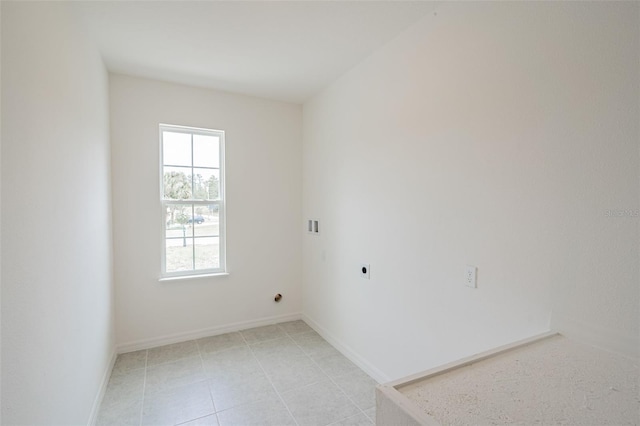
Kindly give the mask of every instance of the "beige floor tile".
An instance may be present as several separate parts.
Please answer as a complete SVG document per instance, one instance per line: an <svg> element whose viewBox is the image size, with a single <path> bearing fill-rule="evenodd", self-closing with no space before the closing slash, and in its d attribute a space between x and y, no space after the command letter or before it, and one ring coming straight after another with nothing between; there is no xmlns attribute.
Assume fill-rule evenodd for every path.
<svg viewBox="0 0 640 426"><path fill-rule="evenodd" d="M203 417L184 423L180 423L180 425L178 426L219 426L218 419L217 421L217 416L215 414Z"/></svg>
<svg viewBox="0 0 640 426"><path fill-rule="evenodd" d="M138 369L142 369L146 367L147 354L147 350L143 350L139 351L131 352L118 355L112 371L112 376L125 374L132 370Z"/></svg>
<svg viewBox="0 0 640 426"><path fill-rule="evenodd" d="M197 343L200 350L203 354L210 353L214 353L233 348L246 346L245 340L239 332L235 332L214 336L208 337L196 340Z"/></svg>
<svg viewBox="0 0 640 426"><path fill-rule="evenodd" d="M278 397L271 383L265 374L261 372L245 374L238 374L234 376L228 376L224 378L210 379L209 384L212 397L217 411L225 410L240 405L276 397Z"/></svg>
<svg viewBox="0 0 640 426"><path fill-rule="evenodd" d="M357 370L342 376L333 378L334 382L345 392L360 409L365 410L375 406L375 389L378 383L358 368Z"/></svg>
<svg viewBox="0 0 640 426"><path fill-rule="evenodd" d="M329 380L281 394L284 400L295 419L300 426L308 426L327 425L354 415L361 412L336 385Z"/></svg>
<svg viewBox="0 0 640 426"><path fill-rule="evenodd" d="M176 361L147 368L145 388L145 396L172 388L202 381L206 379L206 377L200 356L181 359Z"/></svg>
<svg viewBox="0 0 640 426"><path fill-rule="evenodd" d="M297 321L293 321L281 323L278 324L279 327L288 334L291 335L303 333L312 331L312 328L307 325L304 321L300 320L295 320Z"/></svg>
<svg viewBox="0 0 640 426"><path fill-rule="evenodd" d="M315 331L290 336L304 352L309 355L320 356L332 353L334 353L335 349Z"/></svg>
<svg viewBox="0 0 640 426"><path fill-rule="evenodd" d="M242 331L241 333L245 340L249 344L285 337L286 333L277 325L270 325L268 326L264 326Z"/></svg>
<svg viewBox="0 0 640 426"><path fill-rule="evenodd" d="M359 370L359 368L336 350L333 352L316 356L312 355L309 355L325 373L331 377L338 377Z"/></svg>
<svg viewBox="0 0 640 426"><path fill-rule="evenodd" d="M374 424L364 413L360 412L360 413L350 417L331 424L331 426L371 426Z"/></svg>
<svg viewBox="0 0 640 426"><path fill-rule="evenodd" d="M300 347L288 335L277 339L251 344L249 347L258 359L262 359L272 357L279 357L291 353L300 354L304 354Z"/></svg>
<svg viewBox="0 0 640 426"><path fill-rule="evenodd" d="M311 384L326 380L328 377L323 373L321 369L317 367L313 361L307 358L301 358L297 359L291 359L286 363L275 366L264 367L269 378L278 392L285 392Z"/></svg>
<svg viewBox="0 0 640 426"><path fill-rule="evenodd" d="M288 337L285 338L273 340L252 345L250 347L256 358L266 370L281 365L290 365L294 362L301 359L309 360L308 356L301 350L295 342Z"/></svg>
<svg viewBox="0 0 640 426"><path fill-rule="evenodd" d="M151 349L148 350L147 359L147 367L161 364L199 355L199 351L197 343L194 340L167 345Z"/></svg>
<svg viewBox="0 0 640 426"><path fill-rule="evenodd" d="M375 406L371 408L364 411L364 412L371 421L375 424L376 420L376 408Z"/></svg>
<svg viewBox="0 0 640 426"><path fill-rule="evenodd" d="M142 425L160 426L161 425L173 425L210 415L214 413L214 406L210 394L208 385L206 381L192 384L185 386L176 387L160 392L145 397L143 410Z"/></svg>
<svg viewBox="0 0 640 426"><path fill-rule="evenodd" d="M286 408L282 403L278 397L274 399L269 399L239 406L225 411L221 411L217 413L220 426L295 426L296 423Z"/></svg>
<svg viewBox="0 0 640 426"><path fill-rule="evenodd" d="M209 378L216 379L223 379L232 377L238 375L261 372L262 369L252 353L247 347L231 348L225 351L213 354L203 354L202 359L205 373Z"/></svg>
<svg viewBox="0 0 640 426"><path fill-rule="evenodd" d="M96 426L140 426L142 403L142 398L134 400L124 400L106 405L102 405L98 414L96 422Z"/></svg>
<svg viewBox="0 0 640 426"><path fill-rule="evenodd" d="M101 407L105 409L111 406L125 404L142 400L145 376L145 369L137 369L111 377L108 384L103 398Z"/></svg>
<svg viewBox="0 0 640 426"><path fill-rule="evenodd" d="M97 425L141 425L223 426L232 425L315 426L319 425L354 426L375 424L375 381L360 370L302 321L292 321L286 323L204 338L120 355L117 359L97 419Z"/></svg>

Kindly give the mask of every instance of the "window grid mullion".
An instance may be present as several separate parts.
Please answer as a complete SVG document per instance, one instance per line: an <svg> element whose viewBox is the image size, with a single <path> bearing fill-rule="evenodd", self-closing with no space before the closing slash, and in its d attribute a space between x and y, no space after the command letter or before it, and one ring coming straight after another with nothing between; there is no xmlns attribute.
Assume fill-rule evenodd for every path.
<svg viewBox="0 0 640 426"><path fill-rule="evenodd" d="M194 272L196 270L195 263L195 207L192 203L191 207L192 209L192 220L191 225L192 223L191 230L192 234L191 238L192 246L192 263Z"/></svg>
<svg viewBox="0 0 640 426"><path fill-rule="evenodd" d="M195 236L192 238L196 239L213 238L217 238L221 236L219 235L198 235L200 236ZM173 237L165 237L166 240L176 240L183 239L183 237L181 236L175 236Z"/></svg>
<svg viewBox="0 0 640 426"><path fill-rule="evenodd" d="M207 205L214 204L221 205L220 200L201 200L185 199L179 200L181 199L175 200L177 199L164 199L161 201L167 205L186 204L203 205Z"/></svg>
<svg viewBox="0 0 640 426"><path fill-rule="evenodd" d="M189 168L189 166L184 165L168 164L164 164L163 162L163 166L167 167L180 168ZM219 167L199 166L197 167L199 168L211 170L220 170L220 168Z"/></svg>
<svg viewBox="0 0 640 426"><path fill-rule="evenodd" d="M191 240L192 244L192 262L193 270L196 271L195 258L196 254L195 253L195 204L191 203L191 225L192 236ZM191 182L192 194L191 198L195 200L195 184L194 161L194 137L193 133L190 134L191 156Z"/></svg>

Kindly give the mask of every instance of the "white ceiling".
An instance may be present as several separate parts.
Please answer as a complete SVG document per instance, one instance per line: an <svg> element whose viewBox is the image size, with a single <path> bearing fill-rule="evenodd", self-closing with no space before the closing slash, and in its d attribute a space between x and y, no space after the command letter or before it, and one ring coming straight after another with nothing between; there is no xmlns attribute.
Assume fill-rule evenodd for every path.
<svg viewBox="0 0 640 426"><path fill-rule="evenodd" d="M299 103L303 102L436 7L436 3L421 1L301 1L140 1L126 2L74 2L82 22L97 43L109 71Z"/></svg>

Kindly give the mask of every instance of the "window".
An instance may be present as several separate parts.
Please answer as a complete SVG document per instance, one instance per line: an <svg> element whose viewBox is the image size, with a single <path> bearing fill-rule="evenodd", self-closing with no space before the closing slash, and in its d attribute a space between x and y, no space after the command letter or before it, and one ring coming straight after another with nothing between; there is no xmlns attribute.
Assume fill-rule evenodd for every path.
<svg viewBox="0 0 640 426"><path fill-rule="evenodd" d="M164 125L160 125L161 176L160 180L163 226L162 277L169 277L219 273L225 272L224 137L223 131Z"/></svg>

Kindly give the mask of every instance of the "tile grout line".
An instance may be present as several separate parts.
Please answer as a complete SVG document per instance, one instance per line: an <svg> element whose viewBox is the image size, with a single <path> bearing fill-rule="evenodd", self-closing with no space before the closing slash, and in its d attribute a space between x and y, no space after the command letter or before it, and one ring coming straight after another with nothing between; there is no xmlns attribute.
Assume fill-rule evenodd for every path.
<svg viewBox="0 0 640 426"><path fill-rule="evenodd" d="M290 389L283 393L287 393L304 389L326 381L330 378L329 377L321 368L316 365L316 366L321 373L324 374L325 378L300 386ZM302 354L306 357L311 361L312 361L309 356L309 355L304 352L304 350L298 346L298 348L302 350ZM293 343L297 345L295 341L295 340L292 339L290 335L288 335L284 337L287 337L294 342Z"/></svg>
<svg viewBox="0 0 640 426"><path fill-rule="evenodd" d="M339 422L356 416L362 413L365 417L375 425L375 420L370 417L365 411L359 407L351 397L320 365L296 340L293 336L300 336L316 332L311 328L307 331L291 333L278 324L274 324L280 332L284 332L283 336L253 342L253 344L260 344L285 338L293 342L295 347L297 347L305 357L311 361L325 377L312 383L289 390L285 393L294 391L306 388L328 380L344 395L349 402L359 410L357 413L338 420L327 426L329 426ZM258 358L251 345L247 340L241 330L237 332L248 349L264 375L296 425L299 426L298 420L294 416L283 397L281 392L275 387L274 383ZM210 399L212 401L215 417L218 425L220 425L220 420L214 399L211 391L210 380L212 380L206 373L203 355L203 351L197 339L191 339L195 342L205 379L207 383ZM148 376L149 360L149 349L145 349L145 357L143 383L141 405L139 417L139 426L142 426L144 418L144 406L146 394L146 381ZM224 352L235 348L229 347L218 352ZM169 364L174 361L168 361L157 365ZM345 376L352 373L349 372L338 377ZM189 422L198 419L190 419L185 422ZM211 414L197 418L208 417Z"/></svg>
<svg viewBox="0 0 640 426"><path fill-rule="evenodd" d="M351 397L339 384L334 381L333 377L332 377L327 374L330 380L347 398L368 420L369 416L365 413L363 409L361 409L359 405L355 403L355 402ZM316 362L312 359L313 362L317 365L318 365L318 368L322 369ZM351 417L353 416L351 416L344 418L346 419Z"/></svg>
<svg viewBox="0 0 640 426"><path fill-rule="evenodd" d="M253 357L259 366L261 370L269 382L269 383L274 390L276 394L293 420L296 425L299 426L297 419L293 415L291 411L280 393L276 388L271 379L262 365L256 356L250 344L246 340L241 331L240 334L251 353ZM280 331L284 331L281 327L276 325ZM285 330L285 335L288 337L288 335ZM256 343L262 343L261 341ZM269 339L272 340L277 340L275 339Z"/></svg>
<svg viewBox="0 0 640 426"><path fill-rule="evenodd" d="M185 356L180 356L177 358L155 363L149 366L147 361L147 367L153 368L163 366L181 361L185 359L191 358L195 358L196 355L189 355ZM181 345L191 342L195 342L199 352L199 347L195 338L188 340L171 344L158 346L146 349L147 352L151 350L156 349L163 348L168 346Z"/></svg>
<svg viewBox="0 0 640 426"><path fill-rule="evenodd" d="M207 386L208 391L213 407L213 415L215 415L216 421L219 426L220 424L219 419L217 413L216 405L211 392L210 379L207 374L205 370L204 362L201 349L197 339L194 340L198 349L198 355L200 359L201 363L202 370L204 375ZM201 417L207 417L206 415ZM196 420L195 418L191 420Z"/></svg>
<svg viewBox="0 0 640 426"><path fill-rule="evenodd" d="M340 390L349 401L354 406L359 410L359 413L337 420L329 425L334 424L343 420L348 419L355 416L359 414L363 414L367 419L372 420L366 414L342 388L333 379L299 344L292 336L292 334L284 330L287 336L318 369L328 378L330 382ZM322 382L318 381L313 383L290 390L291 391L303 389L317 384ZM315 332L312 328L310 332L293 333L298 335ZM327 341L323 339L323 341Z"/></svg>
<svg viewBox="0 0 640 426"><path fill-rule="evenodd" d="M338 420L327 425L325 426L332 426L337 424L345 420L347 420L353 418L362 414L364 415L366 419L370 420L370 418L366 415L361 412Z"/></svg>
<svg viewBox="0 0 640 426"><path fill-rule="evenodd" d="M364 411L364 410L360 408L350 396L343 390L341 386L339 386L327 372L325 372L323 368L308 354L304 350L298 343L295 339L291 338L294 342L302 351L330 380L347 398L367 419L371 420ZM354 416L349 416L342 419L336 421L335 423L339 421L347 419ZM326 340L323 338L324 342ZM359 370L360 368L356 366Z"/></svg>
<svg viewBox="0 0 640 426"><path fill-rule="evenodd" d="M144 407L146 388L147 369L148 367L148 349L146 349L145 352L145 360L144 375L142 393L141 405L140 412L139 421L139 425L142 426L143 417L144 411Z"/></svg>
<svg viewBox="0 0 640 426"><path fill-rule="evenodd" d="M348 400L354 406L360 411L352 416L348 416L344 418L332 423L333 424L341 421L355 416L359 414L362 414L375 425L375 421L370 418L355 402L333 379L299 344L292 336L292 334L283 329L279 324L274 324L279 326L277 327L285 333L286 337L294 343L309 360L326 376L333 385L337 387ZM247 344L252 353L258 362L263 371L274 388L276 392L287 408L288 410L288 407L286 403L271 381L271 380L259 361L251 349L251 345L247 342ZM322 382L325 380L321 380L302 386L290 390L286 392L297 390L304 389ZM297 333L292 333L295 335L310 334L315 332L317 334L312 328L310 331ZM279 338L265 340L264 342L273 341L279 339ZM262 341L255 343L264 343ZM323 337L323 341L327 342L326 341ZM350 374L349 372L344 375ZM329 344L332 348L334 347ZM359 367L355 366L360 370Z"/></svg>

